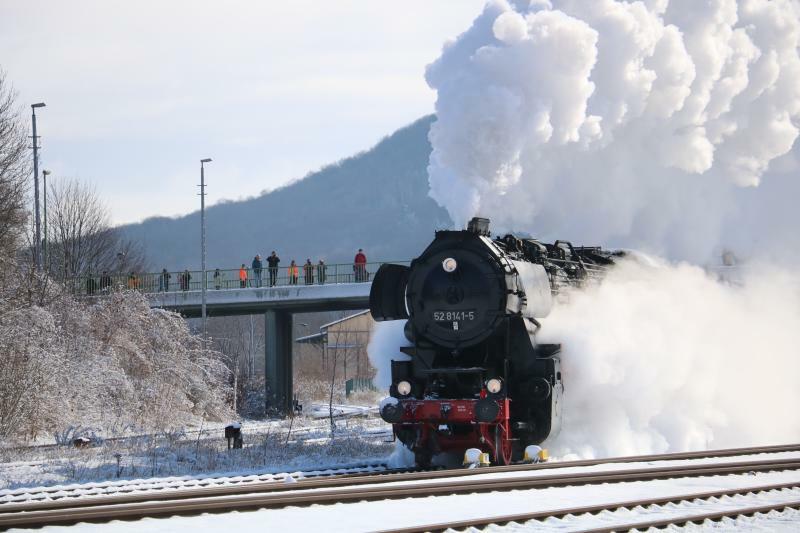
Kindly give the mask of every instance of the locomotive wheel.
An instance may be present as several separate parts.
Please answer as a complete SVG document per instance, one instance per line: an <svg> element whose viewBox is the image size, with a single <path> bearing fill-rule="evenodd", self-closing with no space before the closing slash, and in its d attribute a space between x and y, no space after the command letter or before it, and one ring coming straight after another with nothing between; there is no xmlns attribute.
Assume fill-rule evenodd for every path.
<svg viewBox="0 0 800 533"><path fill-rule="evenodd" d="M416 465L420 468L427 469L431 467L432 459L432 454L429 450L425 449L419 449L414 451Z"/></svg>
<svg viewBox="0 0 800 533"><path fill-rule="evenodd" d="M508 438L509 436L505 429L502 425L496 425L494 432L495 458L495 463L498 465L503 466L511 464L513 451L513 442Z"/></svg>

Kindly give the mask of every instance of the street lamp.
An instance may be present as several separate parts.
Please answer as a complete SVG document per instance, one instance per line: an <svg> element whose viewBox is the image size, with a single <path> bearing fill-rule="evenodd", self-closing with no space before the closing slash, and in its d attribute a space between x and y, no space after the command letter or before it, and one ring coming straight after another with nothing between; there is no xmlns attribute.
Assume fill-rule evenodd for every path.
<svg viewBox="0 0 800 533"><path fill-rule="evenodd" d="M51 171L47 170L43 170L42 174L43 178L44 200L44 207L43 211L44 219L44 259L45 269L49 271L48 237L47 210L47 176L51 174Z"/></svg>
<svg viewBox="0 0 800 533"><path fill-rule="evenodd" d="M41 102L31 105L32 111L32 125L33 151L35 202L35 234L34 259L37 270L41 270L41 234L40 225L38 167L38 140L35 109L45 107L45 103Z"/></svg>
<svg viewBox="0 0 800 533"><path fill-rule="evenodd" d="M205 195L204 164L212 161L212 158L205 158L200 160L201 164L201 182L200 186L201 190L200 194L201 198L201 259L202 281L201 291L202 295L201 312L204 336L207 334L206 291L207 293L206 264L206 231L204 207L205 203L204 199Z"/></svg>

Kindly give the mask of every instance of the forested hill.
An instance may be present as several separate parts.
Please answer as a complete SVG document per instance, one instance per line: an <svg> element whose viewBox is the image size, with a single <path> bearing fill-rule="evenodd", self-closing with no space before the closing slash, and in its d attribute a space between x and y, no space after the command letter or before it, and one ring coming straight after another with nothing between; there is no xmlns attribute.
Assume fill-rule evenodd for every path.
<svg viewBox="0 0 800 533"><path fill-rule="evenodd" d="M302 263L308 257L314 261L323 258L329 263L351 261L358 247L364 248L369 260L390 260L407 259L417 255L432 239L434 230L450 227L451 222L447 212L428 197L427 165L431 148L426 135L434 117L428 116L392 134L367 151L329 166L289 185L252 199L217 204L207 209L208 268L233 268L244 262L249 264L256 253L264 255L275 249L286 266L292 258ZM199 211L180 218L151 218L122 228L126 236L142 243L152 269L198 269L200 265Z"/></svg>

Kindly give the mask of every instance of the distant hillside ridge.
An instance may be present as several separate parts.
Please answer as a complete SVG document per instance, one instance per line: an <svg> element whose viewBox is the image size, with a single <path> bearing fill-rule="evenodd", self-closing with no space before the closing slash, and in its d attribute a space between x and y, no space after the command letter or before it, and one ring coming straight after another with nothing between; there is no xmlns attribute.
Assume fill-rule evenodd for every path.
<svg viewBox="0 0 800 533"><path fill-rule="evenodd" d="M207 268L234 268L243 263L249 265L257 252L263 256L275 249L286 267L293 258L301 264L308 258L315 262L322 258L328 263L350 262L358 248L364 248L369 260L400 260L415 257L432 239L434 230L452 227L449 214L428 196L427 166L431 148L427 135L434 116L426 116L386 137L371 149L309 174L300 180L252 199L223 202L206 209L207 247ZM170 270L200 269L200 211L178 218L156 217L120 227L126 236L142 244L152 270L166 268Z"/></svg>

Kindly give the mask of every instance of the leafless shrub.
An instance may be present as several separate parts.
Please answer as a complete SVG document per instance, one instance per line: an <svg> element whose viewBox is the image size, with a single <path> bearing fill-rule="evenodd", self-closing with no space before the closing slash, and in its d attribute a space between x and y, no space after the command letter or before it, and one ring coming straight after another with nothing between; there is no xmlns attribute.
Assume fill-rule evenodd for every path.
<svg viewBox="0 0 800 533"><path fill-rule="evenodd" d="M0 322L0 355L5 363L0 366L0 437L13 437L20 440L44 432L59 434L69 427L119 428L124 426L165 433L201 419L221 420L229 418L227 372L219 353L204 347L200 339L190 332L184 320L178 314L150 309L142 296L136 293L116 293L99 303L79 302L66 295L51 307L27 306L3 312Z"/></svg>
<svg viewBox="0 0 800 533"><path fill-rule="evenodd" d="M25 207L26 191L26 179L30 173L29 159L27 149L27 132L18 107L15 101L15 94L3 71L0 69L0 256L8 258L15 254L24 232L27 215Z"/></svg>

